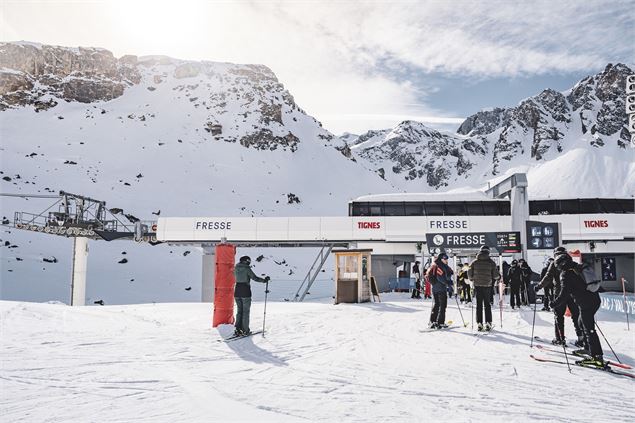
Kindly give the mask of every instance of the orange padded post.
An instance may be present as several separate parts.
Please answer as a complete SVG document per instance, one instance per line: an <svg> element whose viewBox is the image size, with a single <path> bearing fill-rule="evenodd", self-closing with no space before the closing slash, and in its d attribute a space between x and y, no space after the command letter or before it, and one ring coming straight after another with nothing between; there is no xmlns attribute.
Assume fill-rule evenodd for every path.
<svg viewBox="0 0 635 423"><path fill-rule="evenodd" d="M235 261L236 247L230 244L218 244L216 247L216 265L215 282L214 303L213 328L221 324L234 324L234 289L235 285L234 266Z"/></svg>

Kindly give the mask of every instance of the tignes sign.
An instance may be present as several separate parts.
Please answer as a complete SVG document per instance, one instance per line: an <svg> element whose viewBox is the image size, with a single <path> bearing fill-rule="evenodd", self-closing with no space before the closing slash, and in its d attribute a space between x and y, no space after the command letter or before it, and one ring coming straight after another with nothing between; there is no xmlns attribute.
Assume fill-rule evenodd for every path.
<svg viewBox="0 0 635 423"><path fill-rule="evenodd" d="M426 241L430 253L449 252L453 250L477 250L483 245L490 247L491 252L498 253L517 253L522 252L520 236L520 232L481 232L477 233L430 233L426 234Z"/></svg>

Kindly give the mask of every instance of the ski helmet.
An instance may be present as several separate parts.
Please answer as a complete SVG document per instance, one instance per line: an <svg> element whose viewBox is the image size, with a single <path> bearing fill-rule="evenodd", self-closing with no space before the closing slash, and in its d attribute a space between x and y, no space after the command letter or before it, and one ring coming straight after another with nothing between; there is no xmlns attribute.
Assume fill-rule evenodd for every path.
<svg viewBox="0 0 635 423"><path fill-rule="evenodd" d="M561 253L556 257L554 262L556 267L560 270L562 270L569 267L570 264L573 263L572 259L570 255L566 253Z"/></svg>

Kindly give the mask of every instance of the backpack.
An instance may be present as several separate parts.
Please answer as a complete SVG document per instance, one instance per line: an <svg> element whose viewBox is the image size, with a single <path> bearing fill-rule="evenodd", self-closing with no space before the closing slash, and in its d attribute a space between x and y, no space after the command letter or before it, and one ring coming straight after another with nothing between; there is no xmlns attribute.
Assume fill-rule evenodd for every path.
<svg viewBox="0 0 635 423"><path fill-rule="evenodd" d="M590 292L598 292L600 288L601 284L601 280L597 276L595 272L594 266L588 264L588 263L584 263L578 265L573 268L574 272L583 279L586 285L586 289Z"/></svg>

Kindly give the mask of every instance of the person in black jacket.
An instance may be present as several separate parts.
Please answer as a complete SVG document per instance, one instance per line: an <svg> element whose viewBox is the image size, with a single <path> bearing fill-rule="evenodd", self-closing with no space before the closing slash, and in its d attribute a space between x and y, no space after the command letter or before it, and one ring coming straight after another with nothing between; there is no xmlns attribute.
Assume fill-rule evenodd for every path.
<svg viewBox="0 0 635 423"><path fill-rule="evenodd" d="M414 288L412 293L411 298L416 299L421 299L421 293L422 289L421 282L421 276L419 264L421 263L419 261L415 261L415 265L414 263L412 270L412 274L414 275L416 281L415 284L415 288Z"/></svg>
<svg viewBox="0 0 635 423"><path fill-rule="evenodd" d="M544 289L543 302L543 306L542 311L551 311L550 306L553 300L553 281L549 281L549 283L545 284ZM541 281L545 278L548 269L551 264L554 260L551 256L547 263L542 270L540 275ZM550 275L549 278L553 279L553 275Z"/></svg>
<svg viewBox="0 0 635 423"><path fill-rule="evenodd" d="M513 309L517 306L519 309L521 305L520 290L522 282L522 272L519 266L517 260L512 260L511 265L507 273L510 286L510 304L512 309Z"/></svg>
<svg viewBox="0 0 635 423"><path fill-rule="evenodd" d="M559 295L554 301L554 307L562 306L571 297L580 309L579 324L583 330L586 349L577 351L590 354L591 357L578 361L578 363L600 367L607 366L603 359L603 351L597 334L595 330L595 321L594 317L601 304L599 293L588 291L586 282L582 276L577 265L567 253L558 255L554 262L556 266L561 273L560 278L562 289Z"/></svg>
<svg viewBox="0 0 635 423"><path fill-rule="evenodd" d="M564 304L557 306L552 303L551 307L554 313L554 327L555 337L551 343L555 345L566 345L564 319L567 308L569 309L577 337L575 344L578 348L584 346L584 334L582 329L579 324L579 307L570 296ZM540 283L533 288L538 291L549 286L553 286L554 297L558 297L562 289L560 281L560 272L553 261L552 261ZM554 251L554 261L560 254L567 254L566 249L559 245Z"/></svg>
<svg viewBox="0 0 635 423"><path fill-rule="evenodd" d="M250 266L251 260L249 256L242 256L235 268L234 273L236 282L234 296L237 307L237 313L235 323L235 330L234 335L240 336L243 335L249 335L251 332L249 327L251 300L252 295L250 283L250 280L265 283L269 281L271 277L260 278L254 273Z"/></svg>
<svg viewBox="0 0 635 423"><path fill-rule="evenodd" d="M529 299L528 290L530 287L531 277L532 271L525 260L521 258L518 262L518 265L521 271L521 283L520 287L521 293L521 298L523 302L523 305L529 305L530 303Z"/></svg>
<svg viewBox="0 0 635 423"><path fill-rule="evenodd" d="M429 326L432 329L439 329L447 327L445 323L445 316L448 296L447 293L447 286L451 283L453 271L448 265L448 255L444 253L440 253L437 258L427 271L427 276L431 285L434 299L434 305L431 312Z"/></svg>

